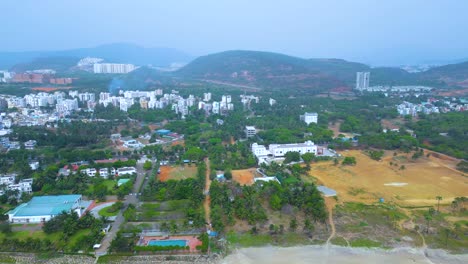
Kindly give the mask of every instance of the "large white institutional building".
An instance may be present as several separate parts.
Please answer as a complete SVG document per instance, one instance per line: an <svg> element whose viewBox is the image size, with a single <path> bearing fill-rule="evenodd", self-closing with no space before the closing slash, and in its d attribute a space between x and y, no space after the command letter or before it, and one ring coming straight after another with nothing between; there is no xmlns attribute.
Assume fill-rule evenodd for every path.
<svg viewBox="0 0 468 264"><path fill-rule="evenodd" d="M106 63L97 63L93 65L94 73L104 73L121 74L125 74L130 72L136 69L136 67L132 64L126 64Z"/></svg>
<svg viewBox="0 0 468 264"><path fill-rule="evenodd" d="M268 156L279 157L283 157L288 152L299 152L301 155L307 153L312 153L317 154L317 146L311 141L307 141L303 143L285 144L269 144L268 150L264 145L260 145L256 143L252 143L251 149L254 155L258 158L264 158Z"/></svg>

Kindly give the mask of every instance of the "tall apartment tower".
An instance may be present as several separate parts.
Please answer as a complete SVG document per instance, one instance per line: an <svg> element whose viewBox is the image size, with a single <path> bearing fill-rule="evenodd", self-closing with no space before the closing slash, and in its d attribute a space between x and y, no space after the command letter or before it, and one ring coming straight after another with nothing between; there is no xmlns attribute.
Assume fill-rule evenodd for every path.
<svg viewBox="0 0 468 264"><path fill-rule="evenodd" d="M356 79L356 90L364 90L368 88L369 87L370 73L371 72L357 72Z"/></svg>

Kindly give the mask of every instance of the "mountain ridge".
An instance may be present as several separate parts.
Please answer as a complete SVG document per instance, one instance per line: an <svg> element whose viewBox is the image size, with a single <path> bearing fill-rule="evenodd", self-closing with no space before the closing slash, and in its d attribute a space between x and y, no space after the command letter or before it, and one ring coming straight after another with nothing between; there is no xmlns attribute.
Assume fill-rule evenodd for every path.
<svg viewBox="0 0 468 264"><path fill-rule="evenodd" d="M89 48L83 48L54 51L37 51L15 52L0 52L0 69L9 69L18 64L27 64L39 58L58 57L72 57L76 58L91 57L99 57L105 59L106 61L118 63L130 63L138 65L146 65L150 64L163 67L168 66L172 63L188 62L193 58L184 52L171 48L166 48L162 47L158 48L146 48L134 44L124 43L112 43Z"/></svg>

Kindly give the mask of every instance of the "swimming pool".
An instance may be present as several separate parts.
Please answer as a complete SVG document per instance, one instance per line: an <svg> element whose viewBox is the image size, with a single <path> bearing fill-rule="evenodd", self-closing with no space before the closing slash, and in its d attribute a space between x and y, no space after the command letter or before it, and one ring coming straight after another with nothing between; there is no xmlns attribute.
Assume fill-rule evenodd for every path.
<svg viewBox="0 0 468 264"><path fill-rule="evenodd" d="M178 246L185 247L187 244L187 240L152 240L148 242L148 246Z"/></svg>

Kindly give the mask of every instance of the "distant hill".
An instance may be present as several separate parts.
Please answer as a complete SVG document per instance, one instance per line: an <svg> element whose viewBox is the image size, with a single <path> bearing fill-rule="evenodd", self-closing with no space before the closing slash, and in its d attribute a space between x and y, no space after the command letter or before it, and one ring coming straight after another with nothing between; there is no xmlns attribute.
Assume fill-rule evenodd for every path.
<svg viewBox="0 0 468 264"><path fill-rule="evenodd" d="M271 52L245 51L227 51L197 58L175 73L181 77L188 77L203 80L244 85L261 88L290 88L310 90L320 92L335 88L354 88L357 71L371 71L370 85L424 85L436 87L452 87L457 86L468 87L468 62L435 67L425 72L411 73L399 68L383 67L372 68L364 64L337 59L304 59Z"/></svg>
<svg viewBox="0 0 468 264"><path fill-rule="evenodd" d="M263 88L279 88L277 89L290 88L321 91L333 88L347 86L354 82L356 71L368 70L370 68L363 64L336 59L304 59L276 53L253 51L227 51L224 52L203 56L196 59L175 73L180 76L212 81L219 81L229 83L246 85Z"/></svg>
<svg viewBox="0 0 468 264"><path fill-rule="evenodd" d="M464 61L466 62L446 65L432 68L425 72L419 73L421 79L428 80L443 82L449 85L455 85L459 86L468 87L468 61Z"/></svg>
<svg viewBox="0 0 468 264"><path fill-rule="evenodd" d="M14 72L22 72L30 70L49 69L56 70L54 71L61 72L66 71L75 66L80 59L76 57L43 57L41 58L37 58L27 63L22 63L14 65L10 70Z"/></svg>
<svg viewBox="0 0 468 264"><path fill-rule="evenodd" d="M9 69L18 64L27 64L39 58L43 59L53 57L66 57L81 58L89 56L102 58L109 62L124 63L130 63L138 65L146 65L150 64L154 66L166 67L173 63L185 63L191 60L191 56L179 50L168 48L146 48L131 44L119 43L117 44L111 44L90 48L73 49L60 51L41 51L19 52L0 52L0 69Z"/></svg>

